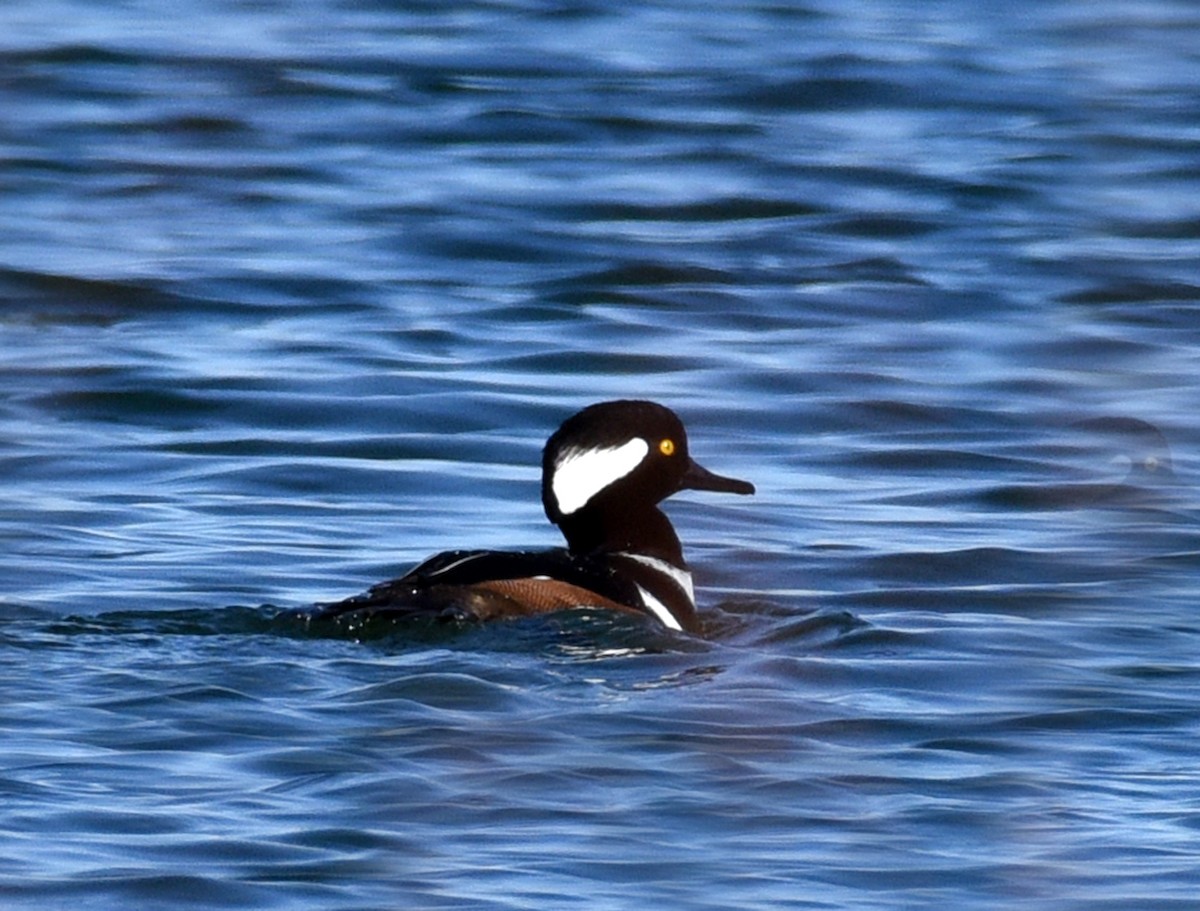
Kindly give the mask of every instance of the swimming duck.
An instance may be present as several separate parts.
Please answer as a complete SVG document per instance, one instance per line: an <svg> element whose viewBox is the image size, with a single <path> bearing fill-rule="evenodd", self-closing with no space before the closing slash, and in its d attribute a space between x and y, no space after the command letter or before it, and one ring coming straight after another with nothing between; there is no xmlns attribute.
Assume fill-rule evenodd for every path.
<svg viewBox="0 0 1200 911"><path fill-rule="evenodd" d="M576 608L596 608L647 616L671 630L696 632L699 628L693 583L677 534L658 504L685 488L747 495L755 492L752 483L712 473L691 458L684 426L674 411L650 401L620 400L592 404L567 419L550 437L543 450L541 496L546 516L565 536L567 547L534 551L456 550L435 554L399 578L376 585L364 593L336 603L318 605L308 620L318 622L351 615L362 620L381 615L396 618L430 616L446 619L482 621L533 615Z"/></svg>

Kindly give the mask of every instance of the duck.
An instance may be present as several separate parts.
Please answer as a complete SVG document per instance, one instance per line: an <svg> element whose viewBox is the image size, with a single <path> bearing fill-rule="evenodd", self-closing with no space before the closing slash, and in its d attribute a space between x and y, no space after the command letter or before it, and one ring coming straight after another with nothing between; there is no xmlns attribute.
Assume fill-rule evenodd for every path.
<svg viewBox="0 0 1200 911"><path fill-rule="evenodd" d="M695 634L701 631L692 577L678 535L659 504L680 491L693 490L749 495L756 491L753 483L711 472L691 458L685 426L673 410L652 401L622 399L591 404L566 419L548 439L542 457L541 500L547 519L561 531L567 546L538 550L450 550L431 556L401 576L375 585L363 593L340 601L315 605L305 619L311 626L332 622L364 623L377 619L432 618L445 621L484 622L584 609L636 615L666 629Z"/></svg>

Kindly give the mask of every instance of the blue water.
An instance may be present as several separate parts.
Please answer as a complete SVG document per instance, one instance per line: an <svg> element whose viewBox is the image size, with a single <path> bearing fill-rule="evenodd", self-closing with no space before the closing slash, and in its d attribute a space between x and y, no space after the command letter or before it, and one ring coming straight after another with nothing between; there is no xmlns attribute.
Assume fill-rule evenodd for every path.
<svg viewBox="0 0 1200 911"><path fill-rule="evenodd" d="M209 2L7 0L0 12L0 898L5 908L220 909L1132 909L1195 908L1200 848L1200 10L1192 2L727 2ZM683 415L700 462L758 485L754 499L687 493L668 506L696 572L707 635L697 639L585 613L476 628L384 628L318 637L276 611L351 595L441 548L556 546L537 497L540 445L579 406L611 397L652 397Z"/></svg>

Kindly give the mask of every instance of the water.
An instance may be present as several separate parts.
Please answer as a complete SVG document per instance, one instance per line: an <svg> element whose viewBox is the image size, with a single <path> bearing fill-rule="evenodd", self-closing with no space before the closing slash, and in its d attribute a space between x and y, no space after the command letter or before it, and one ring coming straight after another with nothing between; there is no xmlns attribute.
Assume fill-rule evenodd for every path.
<svg viewBox="0 0 1200 911"><path fill-rule="evenodd" d="M1190 2L1078 3L678 3L112 3L11 0L0 13L0 465L0 895L6 908L384 908L1192 908L1200 863L1200 558L1196 408L1200 392L1200 14ZM699 461L757 484L755 499L689 493L669 506L697 575L708 635L696 640L586 614L468 629L423 627L315 637L275 611L350 595L441 548L554 546L538 502L537 465L544 437L578 406L619 395L656 398L685 416Z"/></svg>

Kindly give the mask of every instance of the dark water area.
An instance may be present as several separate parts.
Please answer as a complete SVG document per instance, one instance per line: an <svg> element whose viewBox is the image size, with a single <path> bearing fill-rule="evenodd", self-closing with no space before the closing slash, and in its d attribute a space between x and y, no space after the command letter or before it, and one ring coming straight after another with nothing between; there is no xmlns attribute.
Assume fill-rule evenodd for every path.
<svg viewBox="0 0 1200 911"><path fill-rule="evenodd" d="M1193 908L1200 870L1200 103L1200 9L1190 2L872 3L305 2L123 3L12 0L0 9L0 896L4 908L523 909L1152 909ZM701 462L758 485L754 499L687 493L667 506L697 576L703 638L585 612L489 626L406 625L319 635L277 612L353 594L447 547L554 547L537 494L540 446L559 421L587 403L614 397L655 398L682 414Z"/></svg>

